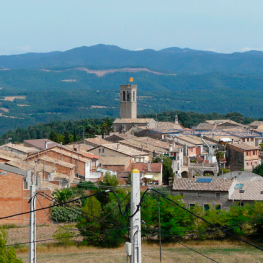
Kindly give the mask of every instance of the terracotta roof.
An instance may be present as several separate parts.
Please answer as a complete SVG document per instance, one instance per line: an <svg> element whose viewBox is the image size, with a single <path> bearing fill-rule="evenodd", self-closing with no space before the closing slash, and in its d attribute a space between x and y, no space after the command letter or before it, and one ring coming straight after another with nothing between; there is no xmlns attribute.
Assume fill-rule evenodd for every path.
<svg viewBox="0 0 263 263"><path fill-rule="evenodd" d="M11 149L12 149L25 153L25 154L30 153L35 153L39 151L37 148L33 147L26 147L22 145L10 143L7 144L0 147L3 149L5 149L5 147L7 147Z"/></svg>
<svg viewBox="0 0 263 263"><path fill-rule="evenodd" d="M179 190L199 191L228 191L233 182L233 181L228 179L224 179L212 178L212 181L209 183L203 183L195 182L200 178L207 178L205 177L198 177L193 179L185 178L176 178L174 179L173 188L172 190L176 190L181 191Z"/></svg>
<svg viewBox="0 0 263 263"><path fill-rule="evenodd" d="M157 122L157 129L184 129L184 128L181 124L172 122Z"/></svg>
<svg viewBox="0 0 263 263"><path fill-rule="evenodd" d="M100 163L103 165L124 165L130 160L132 159L129 157L101 157L100 159Z"/></svg>
<svg viewBox="0 0 263 263"><path fill-rule="evenodd" d="M67 152L67 150L62 149L64 148L60 149L57 147L55 147L49 150L52 152L52 151L58 153L59 153L66 156L71 157L75 159L77 159L83 162L86 162L90 161L90 158L86 157L83 158L80 153L79 155L78 153L73 151L69 152Z"/></svg>
<svg viewBox="0 0 263 263"><path fill-rule="evenodd" d="M83 152L86 152L94 147L89 145L88 145L81 143L83 144L73 144L75 143L66 145L63 146L72 150L74 150L75 147L79 153L79 151Z"/></svg>
<svg viewBox="0 0 263 263"><path fill-rule="evenodd" d="M106 140L101 138L102 137L96 137L94 138L86 138L85 140L85 144L89 144L88 145L90 144L95 146L95 147L103 144L107 144L109 142L107 141Z"/></svg>
<svg viewBox="0 0 263 263"><path fill-rule="evenodd" d="M138 118L134 119L128 118L118 118L112 123L116 124L114 123L126 123L143 124L145 123L146 125L147 121L149 123L152 121L156 122L155 121L155 120L151 118Z"/></svg>
<svg viewBox="0 0 263 263"><path fill-rule="evenodd" d="M243 184L243 187L241 188L235 188L233 193L230 198L230 199L235 200L241 200L239 201L245 200L249 200L253 201L254 200L263 201L263 181L237 181L237 184ZM244 193L240 193L240 190L244 190ZM262 194L261 192L262 190Z"/></svg>
<svg viewBox="0 0 263 263"><path fill-rule="evenodd" d="M57 146L61 145L48 139L37 139L35 140L24 140L24 143L27 143L39 149L44 150L46 149L45 142L50 142L47 144L47 148L51 148L55 146Z"/></svg>
<svg viewBox="0 0 263 263"><path fill-rule="evenodd" d="M261 148L259 146L255 146L244 143L235 143L233 144L229 144L229 147L232 148L237 148L244 151L249 150L257 150Z"/></svg>
<svg viewBox="0 0 263 263"><path fill-rule="evenodd" d="M8 165L22 169L27 170L28 168L31 169L31 172L34 172L35 165L35 161L31 161L27 162L17 159L15 159L7 163ZM50 173L56 171L56 167L54 166L49 165L45 165L45 167L43 167L43 164L36 164L36 168L37 172L43 171L44 168L46 170L44 171Z"/></svg>
<svg viewBox="0 0 263 263"><path fill-rule="evenodd" d="M73 164L59 160L46 156L43 156L39 158L41 160L56 164L60 165L61 166L67 167L72 169L73 168L77 165Z"/></svg>
<svg viewBox="0 0 263 263"><path fill-rule="evenodd" d="M203 145L206 144L202 141L201 137L193 135L183 135L179 134L181 135L176 135L175 138L175 142L177 138L182 140L196 145L201 145L199 144ZM204 139L207 143L211 145L215 145L216 143L212 141L205 139Z"/></svg>
<svg viewBox="0 0 263 263"><path fill-rule="evenodd" d="M125 171L128 172L129 172L133 169L137 169L141 172L146 173L161 173L162 169L162 163L151 163L151 170L148 170L148 163L132 163L134 164L130 164Z"/></svg>
<svg viewBox="0 0 263 263"><path fill-rule="evenodd" d="M110 144L103 144L102 146L109 149L125 154L129 156L142 156L149 155L149 153L138 150L128 146L121 144L114 143Z"/></svg>

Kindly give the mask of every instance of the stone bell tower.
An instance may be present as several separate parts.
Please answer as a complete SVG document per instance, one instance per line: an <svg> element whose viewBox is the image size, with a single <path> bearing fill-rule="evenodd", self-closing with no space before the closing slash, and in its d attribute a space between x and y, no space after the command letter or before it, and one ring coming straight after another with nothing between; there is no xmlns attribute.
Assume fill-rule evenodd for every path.
<svg viewBox="0 0 263 263"><path fill-rule="evenodd" d="M120 85L120 118L125 118L136 119L137 117L137 85Z"/></svg>

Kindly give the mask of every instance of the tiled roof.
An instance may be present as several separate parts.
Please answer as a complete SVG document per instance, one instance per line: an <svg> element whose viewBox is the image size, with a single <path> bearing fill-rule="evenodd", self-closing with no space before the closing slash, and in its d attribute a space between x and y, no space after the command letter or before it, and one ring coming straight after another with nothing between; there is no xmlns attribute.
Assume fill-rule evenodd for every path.
<svg viewBox="0 0 263 263"><path fill-rule="evenodd" d="M21 169L7 165L3 164L0 163L0 170L6 171L17 174L21 175L26 176L26 170L22 169Z"/></svg>
<svg viewBox="0 0 263 263"><path fill-rule="evenodd" d="M78 156L81 155L73 151L69 152L68 152L62 148L62 149L57 148L59 147L55 147L50 150L52 153L52 151L66 156L71 157L75 159L77 159L83 162L87 162L90 161L90 158L86 157L82 158L84 157Z"/></svg>
<svg viewBox="0 0 263 263"><path fill-rule="evenodd" d="M111 143L113 144L103 144L102 146L109 149L125 154L129 156L142 156L149 155L149 153L141 151L125 145L116 143Z"/></svg>
<svg viewBox="0 0 263 263"><path fill-rule="evenodd" d="M243 184L243 187L241 188L234 189L234 191L230 198L232 200L241 200L239 201L245 200L249 200L253 201L254 200L263 201L263 192L261 193L263 190L263 181L240 181L236 182L239 184ZM240 193L240 190L244 190L244 193Z"/></svg>
<svg viewBox="0 0 263 263"><path fill-rule="evenodd" d="M193 179L187 178L175 178L174 181L173 186L173 190L177 190L178 191L182 190L197 191L228 191L233 182L232 180L227 179L223 179L213 178L213 180L209 183L197 183L198 177ZM207 177L203 177L201 178L205 178Z"/></svg>
<svg viewBox="0 0 263 263"><path fill-rule="evenodd" d="M31 173L32 171L33 173L36 164L36 170L38 172L45 170L44 169L46 170L44 171L50 173L56 171L56 167L54 166L49 165L45 165L45 167L43 167L43 164L37 164L33 161L26 162L18 159L15 159L7 163L8 165L19 168L24 170L31 169Z"/></svg>
<svg viewBox="0 0 263 263"><path fill-rule="evenodd" d="M122 124L127 123L142 124L146 123L145 124L148 122L149 123L152 121L156 122L155 121L155 120L151 118L138 118L134 119L128 118L118 118L113 122L114 124L119 123L124 123Z"/></svg>
<svg viewBox="0 0 263 263"><path fill-rule="evenodd" d="M157 122L157 128L160 129L184 129L184 127L178 123L170 122Z"/></svg>
<svg viewBox="0 0 263 263"><path fill-rule="evenodd" d="M251 123L250 122L249 126L258 126L263 124L263 121L255 121Z"/></svg>
<svg viewBox="0 0 263 263"><path fill-rule="evenodd" d="M134 164L130 164L126 170L124 171L129 172L133 169L138 169L140 172L147 173L145 172L150 173L161 173L162 169L162 163L151 163L151 170L148 170L148 163L132 163Z"/></svg>
<svg viewBox="0 0 263 263"><path fill-rule="evenodd" d="M85 152L93 148L93 146L91 146L84 144L71 144L69 145L68 145L63 146L72 150L74 150L74 148L78 150L76 151L80 151Z"/></svg>
<svg viewBox="0 0 263 263"><path fill-rule="evenodd" d="M201 138L201 137L193 135L176 135L175 137L175 141L178 138L182 140L196 145L201 145L199 144L203 145L204 143ZM207 143L211 145L215 145L216 143L212 141L205 139L204 139Z"/></svg>
<svg viewBox="0 0 263 263"><path fill-rule="evenodd" d="M85 144L88 144L89 146L89 142L91 145L97 146L108 143L108 141L105 141L107 140L100 138L102 137L96 137L94 138L89 138L85 139Z"/></svg>
<svg viewBox="0 0 263 263"><path fill-rule="evenodd" d="M229 144L229 147L232 148L237 148L244 151L249 150L257 150L261 148L259 146L255 146L244 143L235 143L233 144Z"/></svg>
<svg viewBox="0 0 263 263"><path fill-rule="evenodd" d="M43 156L39 158L41 160L56 164L57 164L61 166L67 167L72 169L73 168L77 165L69 163L59 160L55 159L54 159L50 157L46 156Z"/></svg>
<svg viewBox="0 0 263 263"><path fill-rule="evenodd" d="M25 153L34 153L38 152L38 149L34 147L26 147L22 145L10 143L7 144L0 147L3 149L5 149L5 147L7 147L11 149L12 149Z"/></svg>
<svg viewBox="0 0 263 263"><path fill-rule="evenodd" d="M47 148L51 148L55 146L57 146L61 145L48 139L37 139L35 140L24 140L24 143L27 143L39 149L43 150L47 149L45 147L45 142L50 142L47 144Z"/></svg>
<svg viewBox="0 0 263 263"><path fill-rule="evenodd" d="M129 157L101 157L100 159L100 163L103 165L124 165L130 160L132 159Z"/></svg>

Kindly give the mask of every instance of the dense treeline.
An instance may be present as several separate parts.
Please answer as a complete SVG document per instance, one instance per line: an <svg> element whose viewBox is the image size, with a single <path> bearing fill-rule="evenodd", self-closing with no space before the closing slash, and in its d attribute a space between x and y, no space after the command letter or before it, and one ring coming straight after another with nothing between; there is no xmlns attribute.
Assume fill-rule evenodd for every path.
<svg viewBox="0 0 263 263"><path fill-rule="evenodd" d="M96 134L106 134L111 131L110 127L113 119L107 118L102 118L100 119L86 119L74 121L63 121L57 120L49 123L30 126L27 128L22 128L20 127L15 130L11 130L1 136L0 143L3 144L8 138L12 138L12 142L21 142L28 139L34 139L49 138L55 141L65 143L64 139L65 135L69 137L69 141L77 140L83 137L83 130L85 137L92 137ZM256 119L247 117L246 117L239 113L234 112L225 114L225 115L216 113L206 114L192 112L172 111L168 111L157 114L146 114L137 116L140 118L153 118L159 121L165 121L174 122L175 115L177 114L179 118L179 122L185 127L192 127L206 120L217 119L230 119L239 123L248 124Z"/></svg>
<svg viewBox="0 0 263 263"><path fill-rule="evenodd" d="M127 76L134 76L134 84L138 85L138 114L156 113L167 111L193 111L203 113L217 112L223 114L230 112L237 112L255 118L263 117L262 101L263 97L262 89L263 75L246 75L242 74L230 75L219 73L211 73L202 75L194 74L170 75L159 75L148 72L139 72L135 73L117 72L99 77L94 74L88 74L83 71L75 69L49 70L51 71L18 69L16 70L0 71L0 112L4 117L0 117L0 135L6 132L10 129L23 128L40 123L45 123L57 120L63 121L90 118L119 117L119 85L127 83ZM5 96L22 96L26 98L17 98L12 101L4 100Z"/></svg>
<svg viewBox="0 0 263 263"><path fill-rule="evenodd" d="M155 241L159 234L158 203L160 203L160 213L162 237L163 241L189 240L190 239L198 240L213 239L226 239L232 237L219 230L221 229L225 230L229 233L251 239L262 241L263 225L263 220L261 216L263 212L263 206L262 202L256 202L251 204L247 204L243 207L234 202L229 211L225 210L220 210L219 207L214 208L210 205L208 210L204 212L203 208L196 205L191 211L200 217L213 224L212 226L196 217L192 214L174 204L169 200L157 193L149 191L142 200L141 214L142 222L142 235L143 239ZM92 189L93 193L99 193L101 194L82 200L81 204L71 205L70 209L65 206L59 209L57 208L52 210L52 215L53 219L59 222L70 222L75 221L80 233L83 237L83 244L106 247L116 247L128 240L130 219L129 189L124 189L116 188L115 192L121 203L119 204L116 196L112 193L105 193L106 189L114 189L118 184L117 177L106 174L102 182L99 183L98 188L89 182L83 182L75 188L67 189L63 189L63 195L55 193L58 202L70 200L75 196L86 195L85 190ZM160 192L181 206L187 209L182 200L183 196L172 196L170 191L165 188L157 188ZM70 242L70 230L60 230L53 236L60 242L62 236L67 237ZM79 216L71 216L70 213L75 213L77 210ZM105 222L99 218L107 218Z"/></svg>

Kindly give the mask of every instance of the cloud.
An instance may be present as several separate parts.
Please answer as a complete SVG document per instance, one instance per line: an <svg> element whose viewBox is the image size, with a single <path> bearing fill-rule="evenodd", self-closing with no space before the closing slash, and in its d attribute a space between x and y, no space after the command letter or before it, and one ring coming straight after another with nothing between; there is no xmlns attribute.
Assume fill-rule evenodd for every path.
<svg viewBox="0 0 263 263"><path fill-rule="evenodd" d="M146 48L136 48L135 51L141 51L145 49Z"/></svg>

